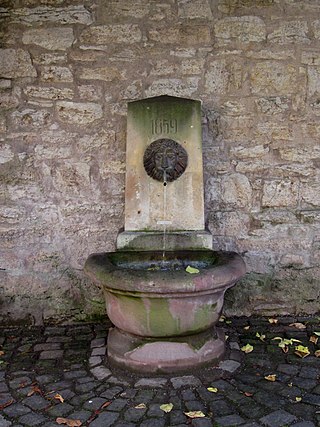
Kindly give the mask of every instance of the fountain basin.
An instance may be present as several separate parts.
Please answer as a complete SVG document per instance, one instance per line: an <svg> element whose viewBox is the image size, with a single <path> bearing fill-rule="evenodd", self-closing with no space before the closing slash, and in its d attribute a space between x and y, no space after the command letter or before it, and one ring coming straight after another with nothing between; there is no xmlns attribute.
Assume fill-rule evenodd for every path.
<svg viewBox="0 0 320 427"><path fill-rule="evenodd" d="M116 327L108 336L108 355L113 362L135 370L150 372L169 372L221 359L224 352L224 335L214 327L220 316L225 291L236 283L245 273L245 265L241 257L235 253L221 253L208 250L199 251L166 251L164 260L162 251L144 251L138 252L128 251L94 254L89 257L85 265L85 272L97 283L102 286L105 295L107 315ZM200 270L192 275L186 271L187 266Z"/></svg>

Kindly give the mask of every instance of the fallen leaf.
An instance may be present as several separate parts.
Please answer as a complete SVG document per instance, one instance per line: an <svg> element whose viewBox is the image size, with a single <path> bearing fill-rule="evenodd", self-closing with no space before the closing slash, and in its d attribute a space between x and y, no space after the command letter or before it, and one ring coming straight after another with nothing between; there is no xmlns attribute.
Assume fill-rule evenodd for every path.
<svg viewBox="0 0 320 427"><path fill-rule="evenodd" d="M0 410L2 410L8 406L10 406L13 402L14 404L14 400L12 399L8 401L3 404L0 405Z"/></svg>
<svg viewBox="0 0 320 427"><path fill-rule="evenodd" d="M250 328L250 326L246 326L245 325L244 330L249 330Z"/></svg>
<svg viewBox="0 0 320 427"><path fill-rule="evenodd" d="M64 402L64 398L58 393L57 392L54 396L54 399L59 400L62 404Z"/></svg>
<svg viewBox="0 0 320 427"><path fill-rule="evenodd" d="M253 350L254 349L252 345L248 344L244 345L246 346L241 347L241 351L242 351L247 354L247 353L251 353Z"/></svg>
<svg viewBox="0 0 320 427"><path fill-rule="evenodd" d="M102 405L100 409L103 409L111 404L113 402L108 401L106 402Z"/></svg>
<svg viewBox="0 0 320 427"><path fill-rule="evenodd" d="M253 393L248 392L244 392L244 395L247 397L252 397L253 395Z"/></svg>
<svg viewBox="0 0 320 427"><path fill-rule="evenodd" d="M295 354L302 358L306 357L306 356L310 355L310 351L309 351L308 347L307 347L300 345L295 347Z"/></svg>
<svg viewBox="0 0 320 427"><path fill-rule="evenodd" d="M56 420L57 424L62 425L60 424L65 424L69 427L79 427L83 424L82 423L79 419L71 419L60 417L59 416Z"/></svg>
<svg viewBox="0 0 320 427"><path fill-rule="evenodd" d="M300 402L302 399L302 397L297 397L294 399L298 402Z"/></svg>
<svg viewBox="0 0 320 427"><path fill-rule="evenodd" d="M190 274L196 274L200 272L199 269L192 267L188 265L185 270L187 272Z"/></svg>
<svg viewBox="0 0 320 427"><path fill-rule="evenodd" d="M291 382L292 383L288 383L288 387L293 387L293 383Z"/></svg>
<svg viewBox="0 0 320 427"><path fill-rule="evenodd" d="M218 389L214 387L209 387L206 389L210 392L217 393L218 391Z"/></svg>
<svg viewBox="0 0 320 427"><path fill-rule="evenodd" d="M2 356L6 353L4 351L0 351L0 356Z"/></svg>
<svg viewBox="0 0 320 427"><path fill-rule="evenodd" d="M134 407L137 409L145 409L146 407L147 406L143 403L141 403L136 406Z"/></svg>
<svg viewBox="0 0 320 427"><path fill-rule="evenodd" d="M269 318L268 320L270 324L277 324L278 323L278 319L273 318Z"/></svg>
<svg viewBox="0 0 320 427"><path fill-rule="evenodd" d="M292 327L296 328L300 330L302 330L306 329L306 326L303 324L299 322L297 322L295 323L289 324L290 327Z"/></svg>
<svg viewBox="0 0 320 427"><path fill-rule="evenodd" d="M42 390L36 385L33 385L31 390L27 393L27 397L29 397L36 393L40 394L41 395L43 394Z"/></svg>
<svg viewBox="0 0 320 427"><path fill-rule="evenodd" d="M271 374L264 377L264 378L269 381L274 382L276 381L276 374Z"/></svg>
<svg viewBox="0 0 320 427"><path fill-rule="evenodd" d="M190 418L200 418L205 417L205 414L201 411L192 411L188 412L184 412L185 415Z"/></svg>
<svg viewBox="0 0 320 427"><path fill-rule="evenodd" d="M317 344L318 340L318 337L316 336L311 336L309 340L311 342L315 344Z"/></svg>
<svg viewBox="0 0 320 427"><path fill-rule="evenodd" d="M220 316L219 320L220 322L224 322L226 318L223 314L222 316Z"/></svg>
<svg viewBox="0 0 320 427"><path fill-rule="evenodd" d="M316 350L314 354L316 358L317 357L320 357L320 350Z"/></svg>
<svg viewBox="0 0 320 427"><path fill-rule="evenodd" d="M318 336L320 336L320 332L315 332L317 331L314 332L312 333Z"/></svg>
<svg viewBox="0 0 320 427"><path fill-rule="evenodd" d="M262 334L261 334L257 332L256 335L256 337L260 339L260 340L264 342L266 337L266 335Z"/></svg>
<svg viewBox="0 0 320 427"><path fill-rule="evenodd" d="M160 409L166 413L172 412L171 411L173 408L173 404L171 403L167 403L169 404L164 404L160 405Z"/></svg>

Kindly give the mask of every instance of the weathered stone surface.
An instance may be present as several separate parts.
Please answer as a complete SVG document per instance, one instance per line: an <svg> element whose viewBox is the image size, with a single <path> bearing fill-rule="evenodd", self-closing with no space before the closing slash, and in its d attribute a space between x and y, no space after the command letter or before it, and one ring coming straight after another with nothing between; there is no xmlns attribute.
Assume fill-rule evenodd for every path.
<svg viewBox="0 0 320 427"><path fill-rule="evenodd" d="M297 20L297 21L282 22L273 32L268 35L268 41L276 43L284 44L289 43L310 43L310 40L308 36L308 25L306 21Z"/></svg>
<svg viewBox="0 0 320 427"><path fill-rule="evenodd" d="M62 122L75 124L80 125L85 125L94 122L94 121L102 118L103 114L102 109L100 105L95 103L76 103L65 101L58 101L57 104L57 112L58 116Z"/></svg>
<svg viewBox="0 0 320 427"><path fill-rule="evenodd" d="M227 17L217 21L214 27L214 32L216 37L220 43L222 42L226 44L233 42L240 42L244 43L257 42L263 42L266 38L266 28L265 24L262 19L255 16L242 16L240 17Z"/></svg>
<svg viewBox="0 0 320 427"><path fill-rule="evenodd" d="M141 31L138 25L132 24L112 24L114 25L93 26L83 31L80 37L80 43L86 46L104 45L108 45L112 43L128 43L126 44L136 43L140 41L142 36Z"/></svg>
<svg viewBox="0 0 320 427"><path fill-rule="evenodd" d="M315 96L313 95L319 96L320 94L320 69L315 67L308 67L308 95L311 96Z"/></svg>
<svg viewBox="0 0 320 427"><path fill-rule="evenodd" d="M206 89L209 93L213 93L217 94L225 92L227 88L229 79L229 73L226 67L226 60L215 60L210 62L205 76L206 80Z"/></svg>
<svg viewBox="0 0 320 427"><path fill-rule="evenodd" d="M9 78L32 77L36 77L37 73L34 67L33 67L29 53L24 50L20 49L0 49L0 77Z"/></svg>
<svg viewBox="0 0 320 427"><path fill-rule="evenodd" d="M177 26L171 27L167 27L165 26L153 28L149 30L149 37L152 42L159 42L167 44L180 44L185 46L202 45L210 43L211 40L209 27L202 25L190 26L192 25L185 25L178 27Z"/></svg>
<svg viewBox="0 0 320 427"><path fill-rule="evenodd" d="M74 40L74 37L72 28L58 27L41 29L34 29L28 30L23 34L22 41L25 44L33 44L49 50L65 50L71 47Z"/></svg>
<svg viewBox="0 0 320 427"><path fill-rule="evenodd" d="M125 71L118 68L114 66L111 65L107 67L95 68L89 67L91 68L81 68L79 73L79 77L80 79L91 80L96 80L111 81L124 79L125 75Z"/></svg>
<svg viewBox="0 0 320 427"><path fill-rule="evenodd" d="M250 183L248 179L245 175L237 174L228 175L223 178L221 185L222 195L222 199L224 203L229 204L240 207L247 207L251 205L252 190Z"/></svg>
<svg viewBox="0 0 320 427"><path fill-rule="evenodd" d="M41 81L48 83L55 83L64 82L68 83L73 81L73 76L71 71L70 68L66 67L51 65L53 66L45 66L42 68L41 75L40 77Z"/></svg>
<svg viewBox="0 0 320 427"><path fill-rule="evenodd" d="M195 77L188 77L190 78L180 79L171 78L165 79L160 79L154 80L151 84L146 90L146 95L149 97L158 96L169 93L173 96L184 97L190 97L196 92L198 88L199 78Z"/></svg>
<svg viewBox="0 0 320 427"><path fill-rule="evenodd" d="M270 181L265 182L263 189L262 204L263 206L274 207L295 207L297 206L299 190L299 183L296 181L289 181L283 180L281 181Z"/></svg>
<svg viewBox="0 0 320 427"><path fill-rule="evenodd" d="M27 86L24 90L24 94L29 97L34 98L38 98L54 100L65 99L72 99L74 95L74 93L73 89L69 88L62 88L42 86Z"/></svg>
<svg viewBox="0 0 320 427"><path fill-rule="evenodd" d="M192 1L188 0L187 1L183 0L178 0L178 17L185 19L194 19L199 18L212 20L212 12L208 0L196 0Z"/></svg>
<svg viewBox="0 0 320 427"><path fill-rule="evenodd" d="M93 22L91 14L84 6L81 5L77 6L56 7L44 6L40 6L29 9L25 8L10 10L10 20L14 23L20 23L32 25L35 24L55 23L60 24L81 24L88 25Z"/></svg>
<svg viewBox="0 0 320 427"><path fill-rule="evenodd" d="M278 96L290 94L294 93L297 89L297 69L292 65L285 65L276 61L266 61L264 62L259 62L253 66L250 72L250 78L252 90L255 94Z"/></svg>

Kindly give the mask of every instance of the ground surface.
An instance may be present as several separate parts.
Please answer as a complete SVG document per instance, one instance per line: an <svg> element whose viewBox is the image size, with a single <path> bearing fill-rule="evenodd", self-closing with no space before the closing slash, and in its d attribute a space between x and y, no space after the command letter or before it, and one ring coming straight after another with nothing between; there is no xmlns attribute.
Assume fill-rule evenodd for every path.
<svg viewBox="0 0 320 427"><path fill-rule="evenodd" d="M228 351L225 359L218 368L209 368L179 376L175 375L149 378L132 376L110 367L105 360L105 343L108 325L49 326L41 328L7 328L1 330L0 383L0 427L15 426L55 426L59 425L101 427L134 427L192 426L199 427L215 426L276 427L284 426L311 427L320 426L320 359L315 352L319 349L320 335L319 318L295 318L283 317L276 320L265 318L225 319L221 324L228 336ZM174 406L169 413L164 412L159 406L170 403ZM297 345L304 347L300 356L295 353ZM201 411L194 415L205 415L198 418L191 418L193 411ZM289 341L296 338L302 342ZM240 351L246 346L248 352ZM303 358L307 351L306 346L310 354Z"/></svg>

